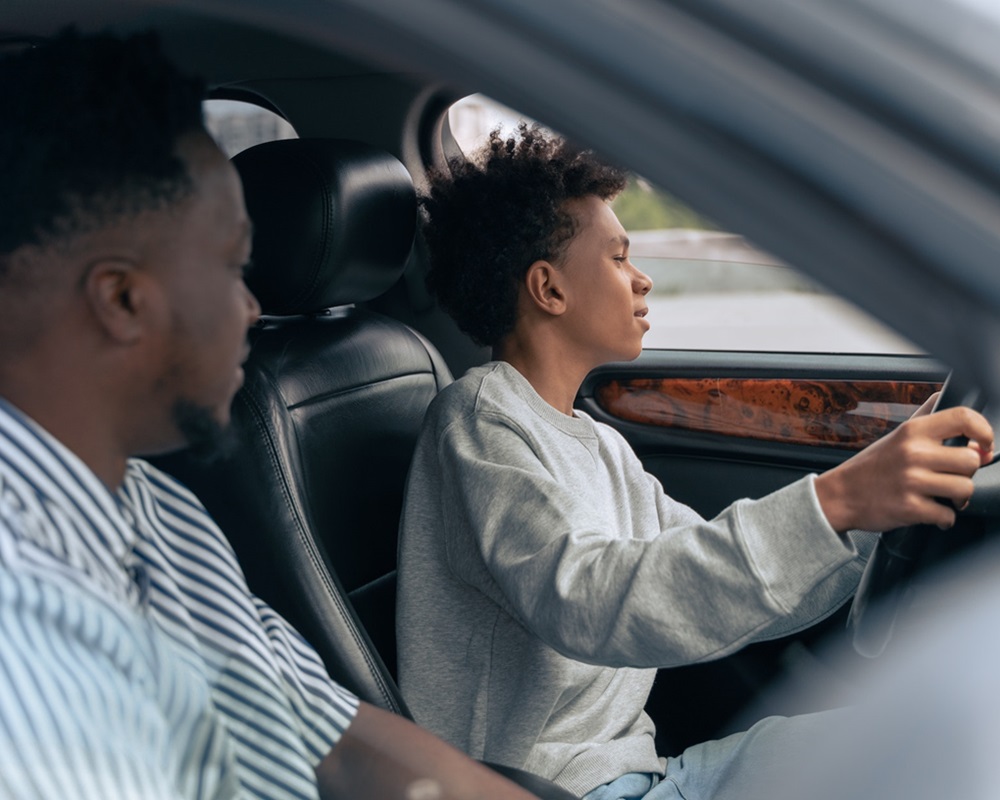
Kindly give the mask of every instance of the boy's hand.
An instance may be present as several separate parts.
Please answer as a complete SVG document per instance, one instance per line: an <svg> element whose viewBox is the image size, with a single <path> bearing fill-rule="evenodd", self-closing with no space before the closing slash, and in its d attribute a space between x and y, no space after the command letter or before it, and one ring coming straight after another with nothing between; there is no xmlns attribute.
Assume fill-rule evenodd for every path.
<svg viewBox="0 0 1000 800"><path fill-rule="evenodd" d="M882 531L918 523L933 524L945 530L955 523L955 509L967 506L973 492L972 477L978 468L992 461L994 438L989 422L980 414L962 406L929 414L936 398L932 397L906 422L841 465L817 477L815 486L821 507L832 527L842 533L853 528ZM969 438L969 447L947 447L942 443L955 435ZM935 500L940 497L951 502L950 507Z"/></svg>

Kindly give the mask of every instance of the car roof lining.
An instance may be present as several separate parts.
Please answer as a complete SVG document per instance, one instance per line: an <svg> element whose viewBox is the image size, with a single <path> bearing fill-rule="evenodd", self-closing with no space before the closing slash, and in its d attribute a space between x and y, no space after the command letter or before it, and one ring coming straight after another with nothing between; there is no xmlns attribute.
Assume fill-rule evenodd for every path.
<svg viewBox="0 0 1000 800"><path fill-rule="evenodd" d="M966 164L953 164L945 151L907 146L906 131L889 129L739 41L668 3L623 0L614 6L578 4L573 0L464 3L458 0L408 4L393 0L288 0L279 6L272 1L174 0L172 10L151 5L151 0L48 0L15 0L3 10L7 33L50 35L65 20L76 20L84 30L112 25L118 31L157 27L170 54L187 69L203 73L212 86L264 82L264 72L290 80L417 72L478 89L608 154L666 188L703 213L742 233L879 316L962 372L1000 392L995 353L1000 346L1000 280L994 268L1000 229L993 225L996 196ZM619 27L634 45L623 50L605 46ZM908 224L915 209L926 223L915 229ZM274 93L261 92L281 109L283 103ZM952 322L962 312L962 327Z"/></svg>
<svg viewBox="0 0 1000 800"><path fill-rule="evenodd" d="M52 20L73 19L80 30L87 32L107 30L122 34L153 29L158 31L167 54L185 69L203 76L212 88L260 79L288 78L342 77L378 73L369 66L336 51L320 47L303 40L231 20L216 19L197 10L145 6L141 3L126 3L109 7L108 3L74 2L19 3L15 0L13 9L4 9L4 27L0 28L0 40L36 41L55 34L63 25Z"/></svg>

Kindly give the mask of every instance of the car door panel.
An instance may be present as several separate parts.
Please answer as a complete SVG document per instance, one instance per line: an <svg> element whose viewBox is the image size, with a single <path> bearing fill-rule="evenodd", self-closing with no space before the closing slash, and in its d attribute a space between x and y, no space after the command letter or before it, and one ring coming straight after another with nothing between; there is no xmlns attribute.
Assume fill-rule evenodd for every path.
<svg viewBox="0 0 1000 800"><path fill-rule="evenodd" d="M673 351L645 351L635 362L605 365L590 374L581 389L576 405L599 421L612 425L628 440L651 473L660 477L668 494L699 509L713 506L703 497L711 494L725 502L769 491L802 474L832 467L908 418L943 381L947 371L935 360L919 356L893 356Z"/></svg>

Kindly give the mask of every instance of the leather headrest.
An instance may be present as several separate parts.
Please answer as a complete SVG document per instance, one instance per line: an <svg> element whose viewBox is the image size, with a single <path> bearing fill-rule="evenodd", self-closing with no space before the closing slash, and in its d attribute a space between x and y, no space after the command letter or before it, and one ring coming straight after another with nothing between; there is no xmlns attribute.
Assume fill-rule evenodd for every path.
<svg viewBox="0 0 1000 800"><path fill-rule="evenodd" d="M242 178L247 209L254 226L252 263L246 282L257 297L264 314L287 315L311 313L331 307L373 299L388 290L401 275L413 243L416 223L415 191L408 171L394 156L360 142L328 139L291 139L263 143L237 154L232 160Z"/></svg>

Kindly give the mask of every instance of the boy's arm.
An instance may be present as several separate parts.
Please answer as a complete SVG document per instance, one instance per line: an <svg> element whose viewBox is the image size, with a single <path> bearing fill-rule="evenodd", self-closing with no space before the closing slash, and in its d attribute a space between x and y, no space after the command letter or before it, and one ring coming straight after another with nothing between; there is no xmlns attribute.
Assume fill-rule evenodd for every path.
<svg viewBox="0 0 1000 800"><path fill-rule="evenodd" d="M457 578L474 584L549 646L576 660L610 666L671 666L720 657L752 641L790 633L815 622L843 602L855 588L862 569L854 539L838 535L828 523L810 477L758 500L737 502L712 520L663 518L667 525L655 533L645 530L623 536L604 531L585 500L600 487L569 485L547 473L526 439L508 425L480 417L474 436L457 425L450 426L438 449L448 561ZM964 432L985 451L992 449L992 431L982 416L963 408L909 421L870 450L851 459L841 470L841 491L865 499L880 514L856 514L843 529L894 527L907 521L909 498L888 481L924 480L908 490L910 496L928 492L925 499L971 492L971 474L981 461L972 447L967 454L942 446L942 439ZM663 497L661 488L636 464L636 474L629 479L640 507ZM931 462L966 474L938 473L926 464ZM925 514L926 502L915 513Z"/></svg>
<svg viewBox="0 0 1000 800"><path fill-rule="evenodd" d="M831 526L840 533L854 528L880 531L920 523L947 528L955 523L955 509L965 507L973 493L972 477L976 470L992 460L994 440L992 428L983 416L967 408L958 407L927 415L920 412L895 430L837 467L817 477L815 487L820 504ZM942 443L947 439L959 435L967 437L971 443L969 447L948 447ZM950 500L953 506L942 505L936 498Z"/></svg>
<svg viewBox="0 0 1000 800"><path fill-rule="evenodd" d="M471 800L478 798L529 800L534 796L404 718L362 703L355 718L337 744L317 768L320 796L326 800L341 798L383 800Z"/></svg>

